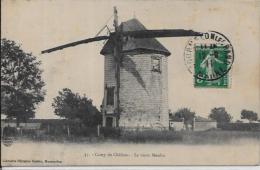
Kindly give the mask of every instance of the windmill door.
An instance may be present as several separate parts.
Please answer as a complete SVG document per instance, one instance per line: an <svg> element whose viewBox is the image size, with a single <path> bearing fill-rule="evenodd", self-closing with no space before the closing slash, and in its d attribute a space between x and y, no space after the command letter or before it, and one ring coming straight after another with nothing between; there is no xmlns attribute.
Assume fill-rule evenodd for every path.
<svg viewBox="0 0 260 170"><path fill-rule="evenodd" d="M113 127L113 118L111 117L106 117L106 127Z"/></svg>

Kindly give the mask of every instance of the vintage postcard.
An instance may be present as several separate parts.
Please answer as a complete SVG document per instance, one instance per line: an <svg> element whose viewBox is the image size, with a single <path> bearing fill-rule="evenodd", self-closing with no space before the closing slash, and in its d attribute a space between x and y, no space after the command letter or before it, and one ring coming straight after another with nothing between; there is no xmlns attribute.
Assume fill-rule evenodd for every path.
<svg viewBox="0 0 260 170"><path fill-rule="evenodd" d="M99 0L1 0L1 166L6 167L93 166L110 165L118 166L135 165L260 165L260 160L260 0L224 0L213 1L207 0L133 0Z"/></svg>

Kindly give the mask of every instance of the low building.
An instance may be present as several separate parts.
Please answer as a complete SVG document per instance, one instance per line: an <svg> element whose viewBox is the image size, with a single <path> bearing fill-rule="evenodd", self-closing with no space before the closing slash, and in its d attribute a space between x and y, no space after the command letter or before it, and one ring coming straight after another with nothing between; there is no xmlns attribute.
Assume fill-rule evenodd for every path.
<svg viewBox="0 0 260 170"><path fill-rule="evenodd" d="M195 117L194 126L194 131L203 131L211 129L213 129L217 128L217 122L215 120L211 120L203 117L197 116Z"/></svg>
<svg viewBox="0 0 260 170"><path fill-rule="evenodd" d="M29 120L27 122L23 122L19 123L19 127L25 129L40 129L42 123L43 122L39 121L39 119L33 119ZM17 125L16 120L14 120L2 119L1 122L1 129L5 128L6 127L13 127L17 128Z"/></svg>
<svg viewBox="0 0 260 170"><path fill-rule="evenodd" d="M32 130L37 131L41 129L42 130L44 130L48 132L51 130L49 129L55 129L54 127L58 126L62 126L62 127L66 128L65 125L71 123L71 121L63 119L30 119L25 122L20 122L18 127L15 119L1 119L1 132L2 136L4 134L4 130L6 127L10 127L15 128L21 130Z"/></svg>
<svg viewBox="0 0 260 170"><path fill-rule="evenodd" d="M170 120L170 130L177 131L185 130L185 126L183 121L178 121Z"/></svg>
<svg viewBox="0 0 260 170"><path fill-rule="evenodd" d="M170 129L176 131L188 130L199 131L205 131L210 129L214 129L217 128L217 122L213 120L208 119L200 116L196 116L194 119L193 123L186 126L185 125L183 120L170 119L169 122Z"/></svg>

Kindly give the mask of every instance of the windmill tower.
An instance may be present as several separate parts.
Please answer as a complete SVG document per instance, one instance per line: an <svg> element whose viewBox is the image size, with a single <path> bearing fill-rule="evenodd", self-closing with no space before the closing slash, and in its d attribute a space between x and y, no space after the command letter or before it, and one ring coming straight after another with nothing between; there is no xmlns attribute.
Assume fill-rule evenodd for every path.
<svg viewBox="0 0 260 170"><path fill-rule="evenodd" d="M175 37L198 36L202 36L202 33L190 30L176 29L147 30L136 18L122 23L118 27L118 19L116 6L114 9L114 25L115 31L111 32L109 36L98 36L62 45L42 51L42 54L49 53L82 44L105 40L108 40L100 53L105 56L105 69L104 98L102 106L103 120L103 126L110 127L121 127L130 129L143 128L161 128L168 129L168 94L167 65L167 58L171 53L154 38L159 37Z"/></svg>
<svg viewBox="0 0 260 170"><path fill-rule="evenodd" d="M119 100L117 100L117 90L116 63L114 53L114 47L112 39L107 41L100 53L105 56L104 85L104 97L102 110L103 118L103 126L110 127L115 127L117 126L128 129L145 128L168 128L169 124L168 111L168 70L167 65L170 52L154 38L136 39L127 37L123 39L123 47L122 45L120 68L119 89ZM146 28L136 19L132 19L122 23L119 27L122 32L146 30ZM116 111L118 106L118 101L119 103L120 116L118 116Z"/></svg>

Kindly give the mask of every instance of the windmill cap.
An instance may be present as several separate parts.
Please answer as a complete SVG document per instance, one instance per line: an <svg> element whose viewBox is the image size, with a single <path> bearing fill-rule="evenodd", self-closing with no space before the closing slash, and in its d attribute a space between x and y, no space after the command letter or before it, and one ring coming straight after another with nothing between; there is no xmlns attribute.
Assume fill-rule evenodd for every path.
<svg viewBox="0 0 260 170"><path fill-rule="evenodd" d="M168 56L171 54L161 43L154 38L141 38L143 39L129 38L123 45L123 52L128 52L147 53L155 53L162 54ZM135 18L121 23L119 28L122 28L123 31L131 31L146 30L145 26L139 21ZM114 45L112 39L109 39L104 46L101 51L100 54L104 55L113 53Z"/></svg>

